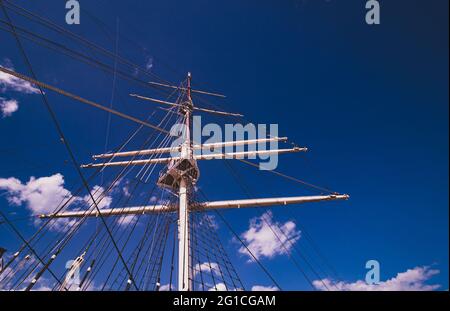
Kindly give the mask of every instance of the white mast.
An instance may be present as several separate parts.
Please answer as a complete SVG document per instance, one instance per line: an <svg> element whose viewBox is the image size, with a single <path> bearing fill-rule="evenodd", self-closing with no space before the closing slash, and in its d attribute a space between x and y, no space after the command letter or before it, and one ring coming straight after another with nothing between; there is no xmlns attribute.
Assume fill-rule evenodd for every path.
<svg viewBox="0 0 450 311"><path fill-rule="evenodd" d="M189 200L188 195L189 187L193 183L189 174L182 174L179 186L179 208L178 231L179 246L178 259L178 291L187 291L191 289L190 278L190 248L189 241L190 243L189 234ZM181 158L193 161L193 154L190 136L191 130L191 122L190 122L192 107L192 101L190 91L191 85L190 87L191 74L188 72L187 87L187 99L182 110L185 115L185 140L181 148Z"/></svg>

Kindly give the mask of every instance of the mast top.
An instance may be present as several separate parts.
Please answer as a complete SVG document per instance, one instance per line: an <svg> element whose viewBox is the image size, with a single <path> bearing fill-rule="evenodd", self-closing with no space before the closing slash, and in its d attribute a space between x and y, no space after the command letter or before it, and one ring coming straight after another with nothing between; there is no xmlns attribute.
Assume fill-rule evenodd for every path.
<svg viewBox="0 0 450 311"><path fill-rule="evenodd" d="M188 100L192 102L191 95L191 81L192 77L191 72L188 72L187 77L187 94Z"/></svg>

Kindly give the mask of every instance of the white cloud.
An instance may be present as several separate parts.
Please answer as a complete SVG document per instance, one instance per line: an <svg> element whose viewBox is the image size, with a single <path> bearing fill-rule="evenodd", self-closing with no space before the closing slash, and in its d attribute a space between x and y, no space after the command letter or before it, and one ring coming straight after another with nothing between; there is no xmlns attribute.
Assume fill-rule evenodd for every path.
<svg viewBox="0 0 450 311"><path fill-rule="evenodd" d="M112 202L112 197L104 194L105 189L102 187L97 185L96 184L91 191L92 197L91 196L89 193L84 196L83 199L88 205L88 206L92 206L95 211L96 207L93 204L92 198L93 197L99 209L108 208L109 208Z"/></svg>
<svg viewBox="0 0 450 311"><path fill-rule="evenodd" d="M13 91L26 94L37 94L40 92L38 88L26 81L6 73L0 71L0 90L3 94L7 91ZM18 100L14 99L7 99L0 97L0 111L3 118L12 116L11 115L19 109L19 104ZM14 67L12 63L9 59L4 59L3 64L0 64L0 67L12 70L14 70Z"/></svg>
<svg viewBox="0 0 450 311"><path fill-rule="evenodd" d="M206 262L205 262L201 264L196 264L194 267L194 276L195 276L201 272L202 273L213 273L218 276L220 275L219 266L216 262L210 262L212 263Z"/></svg>
<svg viewBox="0 0 450 311"><path fill-rule="evenodd" d="M368 285L365 281L361 280L351 283L343 281L337 282L329 279L317 280L313 281L314 288L321 290L330 290L353 291L431 291L440 288L439 284L430 285L425 283L428 281L434 276L440 273L440 270L432 269L428 266L423 266L421 267L416 267L412 269L408 269L407 271L399 273L394 277L377 285Z"/></svg>
<svg viewBox="0 0 450 311"><path fill-rule="evenodd" d="M3 118L10 117L13 113L17 111L19 107L18 105L18 101L14 99L7 100L7 99L0 97L0 111L2 115Z"/></svg>
<svg viewBox="0 0 450 311"><path fill-rule="evenodd" d="M124 226L128 225L133 222L133 224L136 220L137 216L135 215L125 215L127 216L122 216L118 217L117 222L119 225L123 225Z"/></svg>
<svg viewBox="0 0 450 311"><path fill-rule="evenodd" d="M64 187L64 176L58 173L51 176L38 178L34 177L30 177L29 181L23 183L18 179L13 177L9 178L0 178L0 190L5 190L8 202L12 205L18 206L25 205L28 210L34 215L46 214L50 214L54 212L60 207L62 203L66 204L65 209L79 209L81 204L87 208L91 208L92 200L88 194L83 197L72 196L72 193ZM112 202L112 198L109 194L103 197L104 188L99 186L94 186L91 192L100 209L109 207ZM58 219L52 229L57 230L61 230L68 224L74 223L76 219ZM72 199L67 205L66 202L70 198Z"/></svg>
<svg viewBox="0 0 450 311"><path fill-rule="evenodd" d="M42 285L37 285L34 287L33 287L32 291L52 291L53 289L53 287L49 287L51 286L44 284L40 284Z"/></svg>
<svg viewBox="0 0 450 311"><path fill-rule="evenodd" d="M227 289L224 283L217 283L217 284L209 289L207 290L210 291L227 291Z"/></svg>
<svg viewBox="0 0 450 311"><path fill-rule="evenodd" d="M169 284L165 284L165 285L160 286L159 291L164 291L175 290L175 287L174 286Z"/></svg>
<svg viewBox="0 0 450 311"><path fill-rule="evenodd" d="M27 208L34 214L43 214L52 213L60 204L63 200L68 198L72 194L64 188L64 177L58 173L51 176L38 178L32 177L30 179L27 183L23 183L19 180L13 177L5 179L0 178L0 190L6 190L8 195L7 198L10 203L14 205L21 205L25 203Z"/></svg>
<svg viewBox="0 0 450 311"><path fill-rule="evenodd" d="M72 194L68 190L64 188L64 178L60 173L47 177L43 177L39 178L31 177L27 183L23 183L16 178L0 179L0 190L6 190L8 202L12 205L19 206L25 204L26 208L31 211L32 215L47 214L52 213L64 203L65 203ZM51 227L51 230L60 231L75 223L76 219L56 219ZM79 200L74 196L67 206L67 207ZM37 225L41 223L36 218L35 223Z"/></svg>
<svg viewBox="0 0 450 311"><path fill-rule="evenodd" d="M35 257L31 254L26 256L20 260L17 266L13 268L9 267L5 268L1 275L0 280L0 291L16 290L20 291L24 291L31 282L35 275L31 274L27 275L25 278L17 288L12 284L15 284L17 280L16 278L18 274L15 272L21 271L25 266L30 267L38 263L38 261ZM46 276L41 276L38 281L31 290L34 291L52 291L52 286L50 280L45 277ZM8 260L12 258L11 255Z"/></svg>
<svg viewBox="0 0 450 311"><path fill-rule="evenodd" d="M9 90L27 94L38 94L40 90L27 81L21 79L3 72L0 72L0 89L3 93ZM3 65L0 65L0 67L5 68L11 70L15 70L10 60L5 59Z"/></svg>
<svg viewBox="0 0 450 311"><path fill-rule="evenodd" d="M300 231L296 231L296 224L292 221L288 221L283 224L278 223L274 221L272 213L269 210L260 217L253 218L250 222L249 229L241 235L248 248L258 260L260 257L272 258L277 255L285 254L290 251L295 242L300 239ZM251 256L243 245L239 250L240 253Z"/></svg>
<svg viewBox="0 0 450 311"><path fill-rule="evenodd" d="M277 287L273 286L254 285L253 287L252 285L251 291L278 291L279 289Z"/></svg>

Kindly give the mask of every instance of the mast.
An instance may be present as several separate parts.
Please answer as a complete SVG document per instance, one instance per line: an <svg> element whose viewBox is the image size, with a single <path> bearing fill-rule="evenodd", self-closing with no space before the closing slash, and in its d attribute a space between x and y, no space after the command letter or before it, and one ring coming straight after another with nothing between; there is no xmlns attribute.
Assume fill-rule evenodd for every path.
<svg viewBox="0 0 450 311"><path fill-rule="evenodd" d="M190 283L190 265L189 224L189 201L188 192L192 182L189 174L182 174L179 186L179 203L178 236L179 247L178 258L178 291L190 291L192 286ZM183 104L181 110L185 116L185 139L181 149L181 158L184 159L193 160L193 155L190 135L191 131L191 123L190 121L192 109L191 87L190 82L192 74L188 73L187 82L187 99Z"/></svg>
<svg viewBox="0 0 450 311"><path fill-rule="evenodd" d="M308 152L306 147L295 147L287 149L252 150L236 152L217 152L210 154L201 154L194 155L194 150L219 149L228 146L243 146L271 142L286 141L287 137L274 137L220 142L208 144L194 143L191 138L192 128L192 115L194 111L225 116L243 116L239 114L202 108L194 106L192 100L192 92L222 97L218 94L191 89L191 74L188 72L186 88L167 86L185 92L184 101L180 102L170 102L134 94L129 95L147 101L179 108L178 114L183 116L181 137L185 138L180 145L163 148L129 151L94 155L92 159L110 159L118 157L129 157L168 153L172 154L166 157L121 161L105 161L101 163L93 163L81 165L82 168L109 167L135 165L161 164L166 166L160 172L157 184L160 188L168 189L173 193L178 193L178 205L127 206L113 209L103 209L99 211L67 211L44 215L39 215L40 218L70 218L124 215L149 214L163 212L172 212L178 214L178 291L188 291L193 289L192 260L190 252L190 212L204 211L217 209L244 208L295 205L307 203L329 201L348 200L349 196L345 194L334 193L311 196L304 196L269 198L259 198L190 203L190 193L201 175L196 161L209 160L239 159L263 155ZM122 113L116 112L116 114L125 118L150 127L167 134L165 130L128 116ZM0 70L35 84L40 82L0 67ZM70 97L66 92L42 83L42 87L59 92ZM97 104L90 101L77 98L79 100L90 105L97 106Z"/></svg>

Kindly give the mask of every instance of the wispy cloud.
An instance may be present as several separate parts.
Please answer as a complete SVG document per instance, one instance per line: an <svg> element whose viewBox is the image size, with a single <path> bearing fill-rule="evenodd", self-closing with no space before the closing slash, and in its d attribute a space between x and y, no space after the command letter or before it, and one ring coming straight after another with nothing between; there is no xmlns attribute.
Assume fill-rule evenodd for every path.
<svg viewBox="0 0 450 311"><path fill-rule="evenodd" d="M321 290L361 291L430 291L435 290L441 287L439 284L434 284L430 285L426 283L434 276L440 273L440 271L436 269L432 269L428 266L424 266L420 267L416 267L412 269L408 269L407 271L398 273L395 277L376 285L368 285L365 281L359 280L352 282L339 281L337 282L327 278L313 281L315 288Z"/></svg>
<svg viewBox="0 0 450 311"><path fill-rule="evenodd" d="M269 210L260 217L253 218L250 222L249 229L243 233L241 235L248 248L253 254L258 259L263 257L270 258L290 252L295 242L300 239L300 231L296 231L296 224L292 221L288 221L284 223L278 223L273 220L273 215ZM251 256L243 245L239 250L240 253Z"/></svg>
<svg viewBox="0 0 450 311"><path fill-rule="evenodd" d="M146 64L145 63L145 67L149 72L153 67L153 57L149 56L151 57L147 57Z"/></svg>
<svg viewBox="0 0 450 311"><path fill-rule="evenodd" d="M199 222L199 226L205 226L209 229L217 230L219 229L219 225L214 215L213 215L206 214L202 215Z"/></svg>
<svg viewBox="0 0 450 311"><path fill-rule="evenodd" d="M39 90L33 85L27 81L20 79L16 77L0 71L0 92L5 93L8 91L12 91L24 94L38 94ZM19 109L19 100L12 98L8 99L6 98L0 97L0 111L3 118L10 117L15 112ZM9 59L4 59L0 66L0 67L12 70L14 70L14 67L12 63Z"/></svg>

